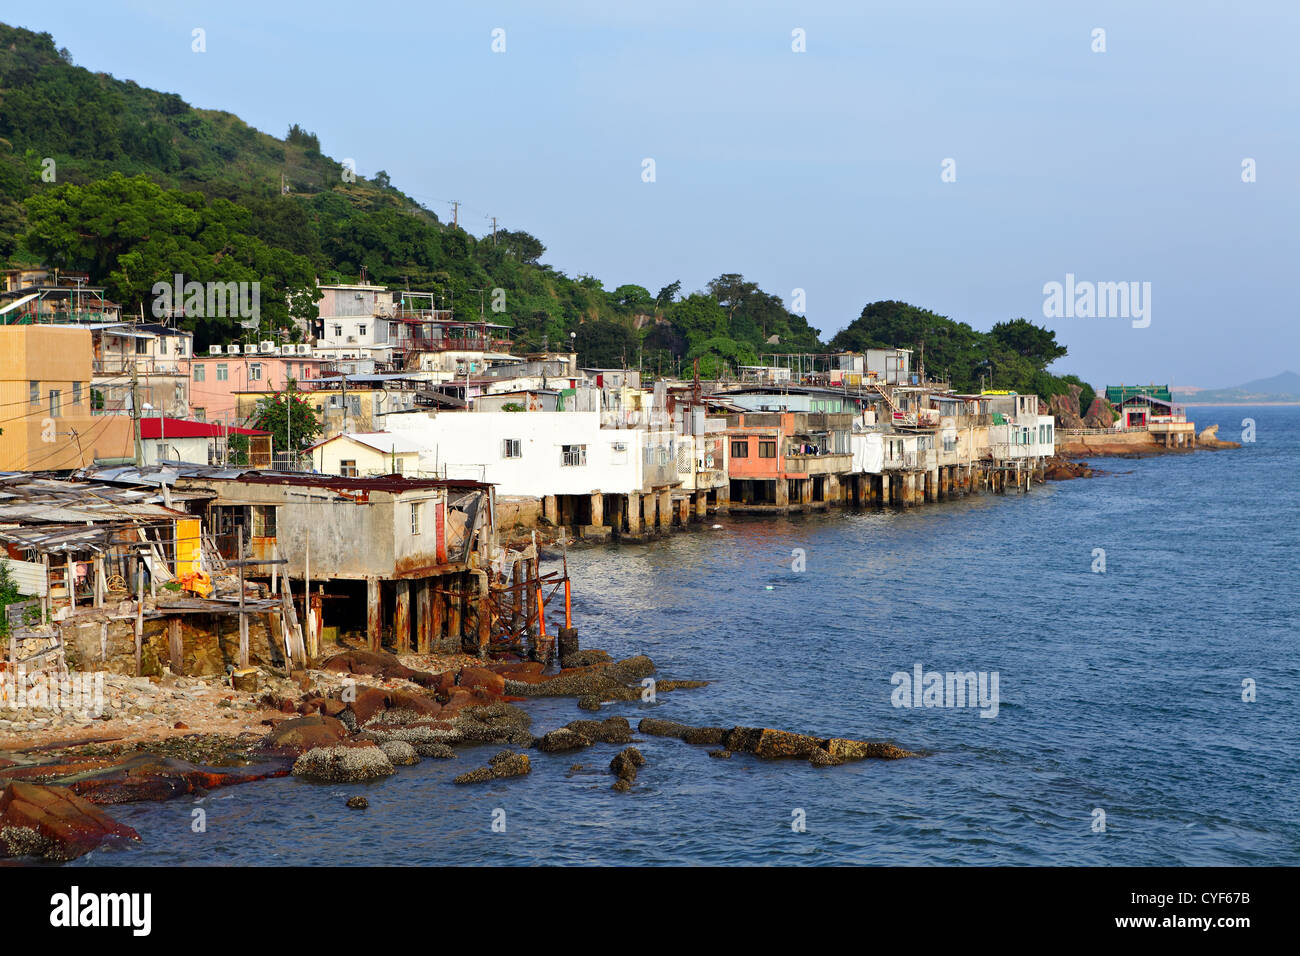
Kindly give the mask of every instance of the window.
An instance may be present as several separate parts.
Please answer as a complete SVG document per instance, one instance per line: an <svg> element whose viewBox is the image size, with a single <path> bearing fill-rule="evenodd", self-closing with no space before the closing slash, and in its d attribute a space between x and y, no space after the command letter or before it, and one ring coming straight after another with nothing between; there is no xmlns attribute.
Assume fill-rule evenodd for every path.
<svg viewBox="0 0 1300 956"><path fill-rule="evenodd" d="M502 448L502 457L508 459L517 459L522 457L521 450L521 440L517 439L503 439Z"/></svg>
<svg viewBox="0 0 1300 956"><path fill-rule="evenodd" d="M201 364L194 366L193 375L193 381L197 383L204 382L205 380L205 366Z"/></svg>
<svg viewBox="0 0 1300 956"><path fill-rule="evenodd" d="M49 417L56 418L61 416L61 391L56 389L51 389L48 394L48 403Z"/></svg>
<svg viewBox="0 0 1300 956"><path fill-rule="evenodd" d="M584 444L576 445L562 445L562 466L585 466L587 446Z"/></svg>
<svg viewBox="0 0 1300 956"><path fill-rule="evenodd" d="M228 381L228 367L226 363L218 363L216 366L216 381Z"/></svg>
<svg viewBox="0 0 1300 956"><path fill-rule="evenodd" d="M77 405L81 404L82 400L82 383L78 382L74 382L72 386L72 404Z"/></svg>
<svg viewBox="0 0 1300 956"><path fill-rule="evenodd" d="M137 338L135 341L135 353L138 355L147 355L148 351L149 339Z"/></svg>
<svg viewBox="0 0 1300 956"><path fill-rule="evenodd" d="M356 460L340 460L340 466L339 475L346 477L357 477L358 474Z"/></svg>
<svg viewBox="0 0 1300 956"><path fill-rule="evenodd" d="M421 508L422 502L418 502L410 504L410 517L411 535L417 535L421 533Z"/></svg>
<svg viewBox="0 0 1300 956"><path fill-rule="evenodd" d="M731 443L731 458L745 458L749 457L748 451L749 447L748 439L733 439Z"/></svg>
<svg viewBox="0 0 1300 956"><path fill-rule="evenodd" d="M358 324L358 336L364 337L367 333L367 324Z"/></svg>
<svg viewBox="0 0 1300 956"><path fill-rule="evenodd" d="M343 335L343 328L341 324L333 324L334 336L336 338L341 338Z"/></svg>
<svg viewBox="0 0 1300 956"><path fill-rule="evenodd" d="M250 363L249 368L248 381L260 381L262 378L262 367L261 363Z"/></svg>
<svg viewBox="0 0 1300 956"><path fill-rule="evenodd" d="M400 457L395 457L393 460L393 474L400 474L404 473L404 458Z"/></svg>
<svg viewBox="0 0 1300 956"><path fill-rule="evenodd" d="M29 403L34 406L39 406L41 402L40 395L40 381L29 381Z"/></svg>
<svg viewBox="0 0 1300 956"><path fill-rule="evenodd" d="M777 442L774 440L760 440L759 445L759 458L775 458L776 454Z"/></svg>
<svg viewBox="0 0 1300 956"><path fill-rule="evenodd" d="M276 508L272 506L252 506L252 528L251 533L253 537L276 537Z"/></svg>

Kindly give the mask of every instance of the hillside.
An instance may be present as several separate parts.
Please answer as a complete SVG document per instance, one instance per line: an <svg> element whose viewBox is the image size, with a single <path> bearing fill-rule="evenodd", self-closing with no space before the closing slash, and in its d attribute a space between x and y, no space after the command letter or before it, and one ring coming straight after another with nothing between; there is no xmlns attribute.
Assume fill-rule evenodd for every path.
<svg viewBox="0 0 1300 956"><path fill-rule="evenodd" d="M673 282L653 293L645 286L627 283L609 291L592 275L567 276L542 262L546 245L526 231L506 228L483 240L452 226L390 184L387 174L348 180L340 163L322 153L316 135L293 125L282 139L254 129L230 113L195 109L178 96L78 67L52 36L0 24L0 264L44 264L87 273L129 312L149 311L152 285L177 273L198 281L260 281L263 331L242 334L234 320L185 318L199 346L292 327L290 319L314 316L314 282L353 281L364 271L372 281L434 293L461 320L482 315L488 298L481 290L504 289L506 309L486 316L512 328L517 352L574 342L584 365L642 365L646 370L689 375L695 359L704 378L762 361L763 354L824 351L817 328L739 273L723 273L694 293ZM1022 320L1000 323L989 333L904 303L876 302L830 343L835 349L895 344L925 351L926 366L964 389L987 385L1063 395L1075 378L1051 375L1045 368L1066 353L1052 333Z"/></svg>
<svg viewBox="0 0 1300 956"><path fill-rule="evenodd" d="M1285 371L1271 377L1250 381L1237 386L1213 389L1203 388L1188 390L1172 389L1175 401L1202 404L1245 404L1300 403L1300 375L1292 371Z"/></svg>

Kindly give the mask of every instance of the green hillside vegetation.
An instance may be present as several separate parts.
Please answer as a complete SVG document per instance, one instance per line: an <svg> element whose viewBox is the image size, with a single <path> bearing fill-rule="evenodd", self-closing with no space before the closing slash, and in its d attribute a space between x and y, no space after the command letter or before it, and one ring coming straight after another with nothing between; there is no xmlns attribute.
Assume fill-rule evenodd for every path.
<svg viewBox="0 0 1300 956"><path fill-rule="evenodd" d="M567 276L542 262L546 246L526 231L507 228L481 240L447 223L392 185L384 171L367 180L321 153L318 137L294 124L282 140L252 128L230 113L194 109L179 97L77 67L50 35L0 24L0 262L88 272L126 312L151 311L153 284L181 272L187 281L260 281L263 331L291 328L290 317L313 317L313 282L355 281L362 271L373 281L432 293L461 320L485 316L511 328L517 352L575 345L583 365L635 365L669 374L689 374L696 361L702 377L713 377L777 352L822 352L819 332L780 300L737 273L723 273L701 290L684 294L679 281L656 291L632 283L609 290L592 275ZM856 322L831 341L839 349L885 344L915 347L925 340L927 369L949 372L955 385L972 388L991 367L996 386L1064 391L1063 381L1043 372L1047 364L1064 353L1051 334L1019 320L987 334L902 303L871 303ZM237 320L188 318L199 348L240 337ZM505 312L492 313L490 289L505 289Z"/></svg>

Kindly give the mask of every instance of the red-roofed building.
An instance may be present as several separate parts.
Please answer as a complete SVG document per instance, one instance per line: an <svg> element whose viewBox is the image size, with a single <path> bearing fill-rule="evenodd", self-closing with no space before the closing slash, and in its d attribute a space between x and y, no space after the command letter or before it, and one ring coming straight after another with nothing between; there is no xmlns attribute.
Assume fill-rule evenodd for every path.
<svg viewBox="0 0 1300 956"><path fill-rule="evenodd" d="M249 436L249 463L255 467L270 467L270 432L230 426L214 422L205 422L163 417L147 417L140 420L144 465L158 464L165 461L180 461L197 464L218 464L227 460L230 435Z"/></svg>

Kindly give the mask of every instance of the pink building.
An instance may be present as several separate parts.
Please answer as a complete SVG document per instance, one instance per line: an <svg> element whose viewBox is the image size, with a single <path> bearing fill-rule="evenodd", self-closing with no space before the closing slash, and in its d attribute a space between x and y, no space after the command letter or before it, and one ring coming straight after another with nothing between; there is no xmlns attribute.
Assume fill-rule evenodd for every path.
<svg viewBox="0 0 1300 956"><path fill-rule="evenodd" d="M330 364L328 360L302 355L286 355L249 352L242 354L225 354L194 358L190 364L190 407L197 420L238 425L236 392L277 390L285 388L290 379L300 383L313 383L321 377L323 369Z"/></svg>

